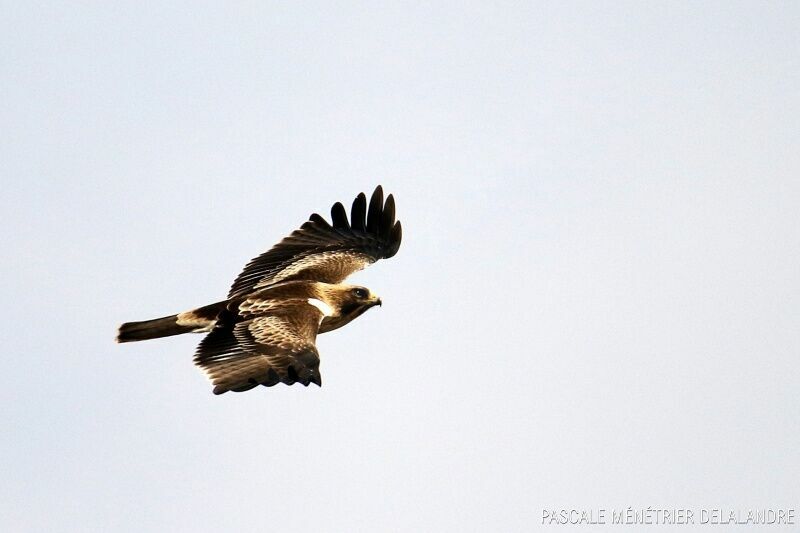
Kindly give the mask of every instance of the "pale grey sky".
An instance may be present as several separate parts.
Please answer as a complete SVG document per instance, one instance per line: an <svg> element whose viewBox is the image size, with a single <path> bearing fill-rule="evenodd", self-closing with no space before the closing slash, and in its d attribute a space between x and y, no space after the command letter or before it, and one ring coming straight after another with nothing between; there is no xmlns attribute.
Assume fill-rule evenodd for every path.
<svg viewBox="0 0 800 533"><path fill-rule="evenodd" d="M325 4L319 3L6 3L0 22L0 142L3 353L0 531L630 531L632 527L542 527L542 509L699 508L796 508L800 505L800 370L800 223L800 8L794 2L570 2ZM405 239L398 255L352 278L383 296L384 305L338 331L319 337L324 388L279 387L217 397L191 360L199 335L120 346L113 343L116 324L178 312L222 298L241 267L307 218L380 183L396 196ZM720 529L696 525L679 531Z"/></svg>

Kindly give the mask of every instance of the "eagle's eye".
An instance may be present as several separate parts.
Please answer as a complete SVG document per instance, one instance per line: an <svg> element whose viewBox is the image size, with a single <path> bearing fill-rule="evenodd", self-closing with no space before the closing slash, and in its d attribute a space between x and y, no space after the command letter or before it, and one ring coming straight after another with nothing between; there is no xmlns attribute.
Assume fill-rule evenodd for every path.
<svg viewBox="0 0 800 533"><path fill-rule="evenodd" d="M366 299L368 296L368 292L366 289L362 288L356 288L352 290L354 291L353 292L356 297L360 299Z"/></svg>

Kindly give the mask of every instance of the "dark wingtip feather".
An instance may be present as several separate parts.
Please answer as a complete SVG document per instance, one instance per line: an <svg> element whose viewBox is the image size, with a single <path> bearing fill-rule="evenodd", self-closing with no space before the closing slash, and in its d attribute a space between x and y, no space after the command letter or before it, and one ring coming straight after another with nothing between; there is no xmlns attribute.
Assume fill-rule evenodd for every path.
<svg viewBox="0 0 800 533"><path fill-rule="evenodd" d="M380 227L380 231L383 237L389 237L393 227L395 219L395 204L393 195L389 194L386 200L383 210Z"/></svg>
<svg viewBox="0 0 800 533"><path fill-rule="evenodd" d="M223 394L229 390L227 387L219 385L219 386L214 387L213 392L214 395L219 395Z"/></svg>
<svg viewBox="0 0 800 533"><path fill-rule="evenodd" d="M367 203L365 194L362 192L354 199L351 211L351 225L354 230L363 231L366 229L366 221Z"/></svg>
<svg viewBox="0 0 800 533"><path fill-rule="evenodd" d="M286 374L281 381L287 385L292 385L298 381L299 377L295 368L292 365L288 366Z"/></svg>
<svg viewBox="0 0 800 533"><path fill-rule="evenodd" d="M266 379L260 384L266 387L270 387L275 385L280 382L280 378L277 372L273 368L269 368Z"/></svg>
<svg viewBox="0 0 800 533"><path fill-rule="evenodd" d="M309 218L309 221L322 226L326 228L330 228L330 224L326 221L324 217L323 217L317 213L313 213Z"/></svg>
<svg viewBox="0 0 800 533"><path fill-rule="evenodd" d="M345 209L341 202L336 202L331 209L331 214L334 227L338 229L349 229L350 227L349 222L348 224L347 214Z"/></svg>
<svg viewBox="0 0 800 533"><path fill-rule="evenodd" d="M370 234L375 232L379 229L381 215L383 208L383 189L379 184L371 196L367 218L367 230Z"/></svg>

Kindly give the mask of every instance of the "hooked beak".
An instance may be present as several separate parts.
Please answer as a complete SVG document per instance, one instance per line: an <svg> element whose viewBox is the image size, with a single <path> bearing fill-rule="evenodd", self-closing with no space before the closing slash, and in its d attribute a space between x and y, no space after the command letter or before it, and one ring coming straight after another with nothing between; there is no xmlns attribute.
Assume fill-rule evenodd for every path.
<svg viewBox="0 0 800 533"><path fill-rule="evenodd" d="M382 302L380 298L378 297L376 297L374 301L373 305L378 306L382 306Z"/></svg>

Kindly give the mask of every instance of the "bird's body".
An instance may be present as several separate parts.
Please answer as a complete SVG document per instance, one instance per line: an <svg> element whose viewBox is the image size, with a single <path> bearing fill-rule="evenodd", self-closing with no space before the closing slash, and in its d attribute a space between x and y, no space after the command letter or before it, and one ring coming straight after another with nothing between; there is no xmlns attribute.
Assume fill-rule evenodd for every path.
<svg viewBox="0 0 800 533"><path fill-rule="evenodd" d="M215 386L214 393L248 390L258 385L321 383L318 354L315 345L316 335L342 327L382 301L365 288L341 283L347 276L382 258L392 257L399 247L402 233L400 223L394 221L394 200L390 194L384 205L382 189L378 187L373 194L367 211L366 197L362 193L354 200L349 223L343 205L337 202L332 209L333 226L315 214L300 228L271 249L250 262L236 279L226 300L185 312L157 319L123 324L118 331L117 342L128 342L188 333L208 333L197 349L194 360L206 373Z"/></svg>

